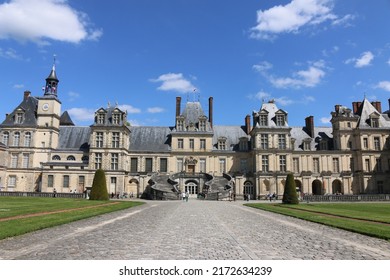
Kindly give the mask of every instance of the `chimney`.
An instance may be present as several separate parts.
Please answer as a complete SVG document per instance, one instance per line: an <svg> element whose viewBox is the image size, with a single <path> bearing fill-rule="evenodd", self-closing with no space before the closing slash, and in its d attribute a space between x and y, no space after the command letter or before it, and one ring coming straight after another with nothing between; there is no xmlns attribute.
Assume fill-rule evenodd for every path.
<svg viewBox="0 0 390 280"><path fill-rule="evenodd" d="M250 116L251 115L247 115L245 119L245 123L246 133L248 136L251 130L250 117Z"/></svg>
<svg viewBox="0 0 390 280"><path fill-rule="evenodd" d="M24 91L24 100L26 100L31 94L31 92L29 91Z"/></svg>
<svg viewBox="0 0 390 280"><path fill-rule="evenodd" d="M176 97L176 116L177 118L180 114L181 108L181 97Z"/></svg>
<svg viewBox="0 0 390 280"><path fill-rule="evenodd" d="M382 113L381 104L381 102L377 101L371 103L380 114Z"/></svg>
<svg viewBox="0 0 390 280"><path fill-rule="evenodd" d="M335 105L335 110L337 116L339 114L340 106L341 105Z"/></svg>
<svg viewBox="0 0 390 280"><path fill-rule="evenodd" d="M209 100L209 120L211 128L213 127L213 97L210 97Z"/></svg>
<svg viewBox="0 0 390 280"><path fill-rule="evenodd" d="M305 118L305 129L308 134L311 138L314 138L314 117L312 116L308 116L310 117Z"/></svg>

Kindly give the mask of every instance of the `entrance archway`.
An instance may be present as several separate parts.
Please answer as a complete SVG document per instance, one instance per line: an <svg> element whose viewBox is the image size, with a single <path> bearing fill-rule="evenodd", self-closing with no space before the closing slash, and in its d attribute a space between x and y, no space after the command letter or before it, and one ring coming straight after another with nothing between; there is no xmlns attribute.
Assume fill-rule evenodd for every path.
<svg viewBox="0 0 390 280"><path fill-rule="evenodd" d="M196 197L199 192L199 190L198 183L195 181L190 180L190 181L185 182L185 192L188 192L191 198L192 197Z"/></svg>
<svg viewBox="0 0 390 280"><path fill-rule="evenodd" d="M139 182L138 180L133 178L133 179L130 180L128 185L125 191L125 193L126 191L131 198L131 195L138 198L140 193L139 186Z"/></svg>
<svg viewBox="0 0 390 280"><path fill-rule="evenodd" d="M342 192L342 184L340 180L334 180L332 183L332 193L335 194L341 194Z"/></svg>
<svg viewBox="0 0 390 280"><path fill-rule="evenodd" d="M243 192L244 190L243 194L249 194L251 199L255 199L254 187L252 182L248 181L247 180L244 184Z"/></svg>
<svg viewBox="0 0 390 280"><path fill-rule="evenodd" d="M297 192L302 192L302 184L300 180L293 180L295 181L296 189Z"/></svg>
<svg viewBox="0 0 390 280"><path fill-rule="evenodd" d="M322 182L319 180L317 179L312 182L312 194L315 195L323 195L322 188Z"/></svg>

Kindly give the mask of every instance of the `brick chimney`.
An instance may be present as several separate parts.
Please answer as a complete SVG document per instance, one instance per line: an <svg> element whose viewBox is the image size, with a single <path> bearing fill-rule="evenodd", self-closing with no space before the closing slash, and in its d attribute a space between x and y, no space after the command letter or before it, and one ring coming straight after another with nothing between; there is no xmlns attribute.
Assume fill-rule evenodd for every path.
<svg viewBox="0 0 390 280"><path fill-rule="evenodd" d="M26 100L31 94L31 92L29 91L24 91L24 100Z"/></svg>
<svg viewBox="0 0 390 280"><path fill-rule="evenodd" d="M210 97L209 100L209 118L210 126L213 127L213 97Z"/></svg>
<svg viewBox="0 0 390 280"><path fill-rule="evenodd" d="M247 115L245 119L245 123L246 133L248 136L251 130L250 117L250 116L251 115Z"/></svg>
<svg viewBox="0 0 390 280"><path fill-rule="evenodd" d="M177 118L180 114L181 108L181 97L176 97L176 116Z"/></svg>
<svg viewBox="0 0 390 280"><path fill-rule="evenodd" d="M377 101L375 101L371 103L376 109L380 114L382 113L381 102Z"/></svg>
<svg viewBox="0 0 390 280"><path fill-rule="evenodd" d="M341 105L335 105L335 110L337 116L339 113L339 112Z"/></svg>
<svg viewBox="0 0 390 280"><path fill-rule="evenodd" d="M312 116L308 116L310 117L305 118L305 129L308 134L311 138L314 138L314 117Z"/></svg>

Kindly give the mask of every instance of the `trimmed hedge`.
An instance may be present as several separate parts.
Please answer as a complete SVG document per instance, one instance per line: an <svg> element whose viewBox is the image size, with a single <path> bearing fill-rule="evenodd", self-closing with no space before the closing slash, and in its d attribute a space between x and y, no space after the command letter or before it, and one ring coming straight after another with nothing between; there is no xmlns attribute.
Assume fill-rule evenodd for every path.
<svg viewBox="0 0 390 280"><path fill-rule="evenodd" d="M285 204L299 204L299 202L296 190L296 185L295 183L293 174L288 174L287 177L285 186L284 191L282 202Z"/></svg>
<svg viewBox="0 0 390 280"><path fill-rule="evenodd" d="M105 173L102 169L98 169L95 173L94 177L91 191L89 200L109 200L109 195L107 190Z"/></svg>

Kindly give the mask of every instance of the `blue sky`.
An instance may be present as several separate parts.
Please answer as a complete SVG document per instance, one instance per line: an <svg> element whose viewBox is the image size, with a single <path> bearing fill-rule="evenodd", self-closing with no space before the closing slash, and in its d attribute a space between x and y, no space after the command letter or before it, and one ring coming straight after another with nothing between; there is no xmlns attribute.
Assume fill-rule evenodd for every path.
<svg viewBox="0 0 390 280"><path fill-rule="evenodd" d="M60 81L58 92L63 111L67 109L76 125L91 125L94 110L110 103L128 111L128 118L132 125L163 126L174 126L175 96L181 96L183 101L200 101L207 113L209 96L214 98L214 123L222 125L243 125L245 116L260 108L262 102L274 99L279 107L289 112L289 126L303 126L305 117L313 114L316 126L328 126L331 112L336 104L351 107L352 101L362 101L365 95L370 101L381 101L383 110L387 110L390 87L390 31L389 27L390 0L362 0L345 1L339 0L244 0L112 0L108 1L82 0L10 0L0 2L0 113L3 117L19 104L25 90L30 90L34 96L41 96L46 77L50 73L55 53L57 74Z"/></svg>

